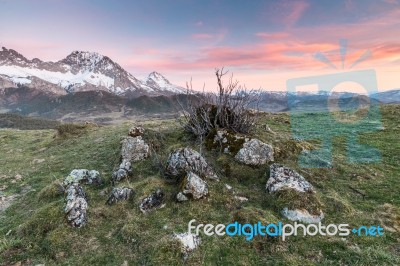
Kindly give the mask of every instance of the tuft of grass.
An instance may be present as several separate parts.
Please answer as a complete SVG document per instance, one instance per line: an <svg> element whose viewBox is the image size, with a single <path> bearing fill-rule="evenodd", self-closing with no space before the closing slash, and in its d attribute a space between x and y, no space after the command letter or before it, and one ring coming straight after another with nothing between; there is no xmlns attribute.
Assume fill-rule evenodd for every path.
<svg viewBox="0 0 400 266"><path fill-rule="evenodd" d="M63 137L74 136L79 135L85 132L92 125L87 124L67 123L57 126L56 128L58 135L58 136Z"/></svg>
<svg viewBox="0 0 400 266"><path fill-rule="evenodd" d="M313 192L299 192L293 189L285 189L272 193L267 196L267 201L269 206L277 212L282 211L286 206L289 210L302 209L306 209L310 214L319 215L323 207L317 194Z"/></svg>
<svg viewBox="0 0 400 266"><path fill-rule="evenodd" d="M65 189L62 184L62 180L56 180L54 181L39 191L38 195L37 195L39 200L52 200L56 198L60 198L65 193Z"/></svg>

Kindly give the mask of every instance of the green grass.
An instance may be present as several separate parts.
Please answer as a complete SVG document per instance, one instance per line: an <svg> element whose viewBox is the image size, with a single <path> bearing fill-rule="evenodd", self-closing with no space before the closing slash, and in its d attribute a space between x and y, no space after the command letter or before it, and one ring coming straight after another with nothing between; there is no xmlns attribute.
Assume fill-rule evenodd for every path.
<svg viewBox="0 0 400 266"><path fill-rule="evenodd" d="M136 192L133 201L120 202L112 206L105 205L111 186L111 174L119 160L120 142L127 134L130 124L126 123L116 126L90 127L79 134L60 137L55 130L0 130L0 196L19 195L5 212L0 212L0 265L7 265L19 262L29 265L44 263L48 265L120 265L126 261L130 265L300 265L399 265L400 213L400 181L399 128L400 106L393 105L381 107L384 130L363 134L360 138L361 142L378 148L382 154L382 162L369 164L350 164L346 156L346 140L342 137L334 137L334 156L333 169L301 169L297 164L297 158L302 148L317 147L318 140L296 142L291 137L289 114L263 114L253 135L275 147L276 161L295 169L314 185L317 191L316 195L325 213L324 224L335 223L348 223L352 226L369 225L380 225L386 228L384 237L374 237L289 237L285 242L277 238L256 237L250 242L241 237L208 237L203 235L200 247L191 254L186 262L182 260L179 244L170 237L173 233L187 232L187 223L193 218L199 223L228 223L236 221L246 223L286 221L281 217L278 210L283 202L281 197L268 195L264 189L269 173L268 166L256 167L241 165L234 161L232 155L222 155L217 151L205 151L205 156L221 178L220 182L208 181L210 194L207 199L178 203L173 199L179 188L179 184L170 183L159 170L157 160L165 163L169 152L177 148L188 146L199 150L199 146L171 120L143 123L147 130L144 138L152 147L153 154L150 159L134 164L133 177L118 185L133 187ZM84 185L89 197L88 225L79 229L67 226L63 211L65 197L59 185L73 168L97 169L106 181L99 187ZM166 194L166 207L143 215L138 208L139 201L158 187L162 187ZM242 203L234 198L233 192L226 189L225 184L230 184L237 195L248 197L250 201ZM266 122L273 132L267 132L262 128ZM294 199L302 200L296 195L292 195Z"/></svg>

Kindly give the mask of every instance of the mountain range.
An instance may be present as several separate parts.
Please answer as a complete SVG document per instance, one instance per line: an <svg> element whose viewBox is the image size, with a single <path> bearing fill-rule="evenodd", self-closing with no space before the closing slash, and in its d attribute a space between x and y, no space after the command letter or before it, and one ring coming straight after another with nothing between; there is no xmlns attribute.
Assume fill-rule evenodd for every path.
<svg viewBox="0 0 400 266"><path fill-rule="evenodd" d="M68 93L87 91L106 91L112 94L121 96L136 97L142 95L154 96L184 93L187 90L182 87L172 84L163 76L159 73L153 72L144 80L140 80L136 78L108 57L94 52L74 51L66 57L56 62L45 62L37 58L30 60L14 50L3 47L0 53L0 89L21 87L22 86L41 90L53 94L64 95Z"/></svg>
<svg viewBox="0 0 400 266"><path fill-rule="evenodd" d="M108 57L97 53L77 51L73 52L65 58L56 62L45 62L36 58L30 60L14 50L3 47L0 51L0 113L15 113L31 116L37 116L68 121L94 120L102 122L129 118L135 116L169 116L179 110L179 106L187 101L188 97L186 89L170 83L161 73L153 72L144 80L139 80ZM392 90L374 94L369 97L350 92L332 93L322 91L317 93L302 92L298 93L263 91L257 92L254 96L259 99L258 105L251 107L270 112L282 112L294 109L300 111L318 111L327 109L327 100L337 100L341 107L352 108L362 105L366 105L372 102L385 104L400 103L400 90Z"/></svg>

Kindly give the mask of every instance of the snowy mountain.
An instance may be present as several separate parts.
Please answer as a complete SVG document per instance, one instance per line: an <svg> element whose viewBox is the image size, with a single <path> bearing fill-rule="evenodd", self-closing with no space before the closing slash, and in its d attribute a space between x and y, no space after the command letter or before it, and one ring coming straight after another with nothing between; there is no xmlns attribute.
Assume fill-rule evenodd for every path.
<svg viewBox="0 0 400 266"><path fill-rule="evenodd" d="M57 62L44 62L37 58L29 60L14 50L3 48L0 51L0 89L23 86L57 94L63 94L82 91L103 90L120 96L129 95L168 95L180 93L184 93L185 89L179 86L172 84L160 74L156 72L151 73L144 82L136 78L108 57L92 52L75 51L63 59Z"/></svg>
<svg viewBox="0 0 400 266"><path fill-rule="evenodd" d="M150 73L150 74L145 82L146 85L151 88L156 89L160 91L167 91L179 94L185 92L186 89L183 88L172 84L163 76L159 73L155 72Z"/></svg>

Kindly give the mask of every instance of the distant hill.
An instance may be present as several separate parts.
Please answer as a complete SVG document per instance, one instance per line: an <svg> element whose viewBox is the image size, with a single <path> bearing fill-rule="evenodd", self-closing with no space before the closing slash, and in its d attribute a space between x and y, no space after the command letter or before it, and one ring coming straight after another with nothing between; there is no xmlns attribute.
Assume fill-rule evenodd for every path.
<svg viewBox="0 0 400 266"><path fill-rule="evenodd" d="M27 130L53 129L54 129L61 124L57 121L44 119L27 117L15 114L0 114L0 128L9 128Z"/></svg>
<svg viewBox="0 0 400 266"><path fill-rule="evenodd" d="M382 92L375 94L372 95L372 99L373 98L383 103L387 103L389 104L396 103L400 103L400 89L395 89L397 90L391 90Z"/></svg>

